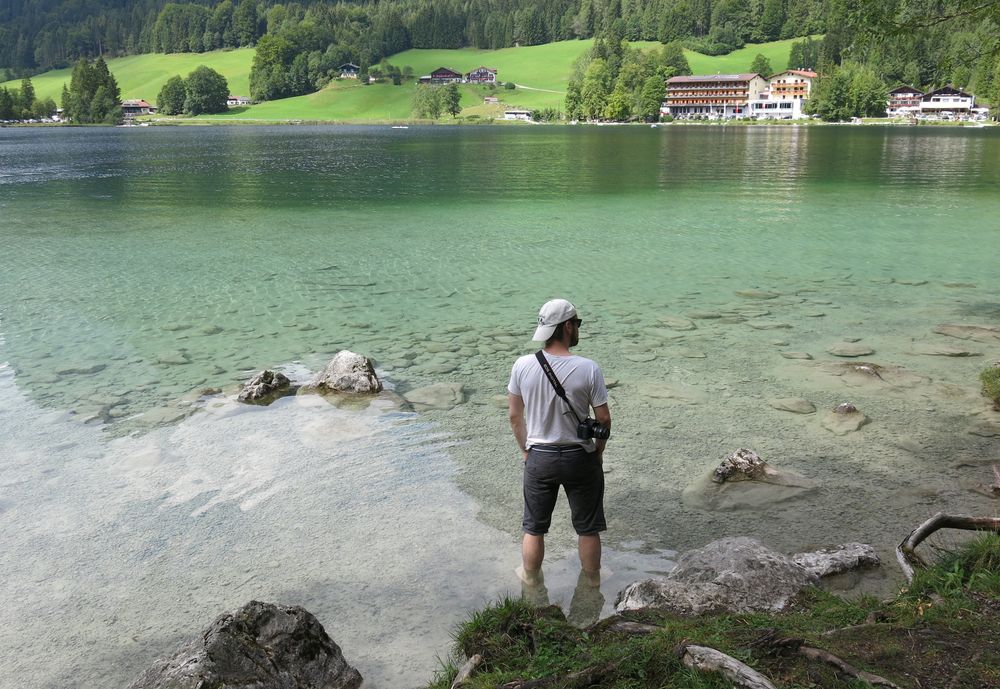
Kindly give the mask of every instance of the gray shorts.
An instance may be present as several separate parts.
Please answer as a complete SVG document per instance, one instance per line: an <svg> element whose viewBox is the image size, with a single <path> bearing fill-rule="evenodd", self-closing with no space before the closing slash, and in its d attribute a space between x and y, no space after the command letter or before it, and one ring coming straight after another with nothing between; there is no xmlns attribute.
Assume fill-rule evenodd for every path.
<svg viewBox="0 0 1000 689"><path fill-rule="evenodd" d="M579 446L569 446L558 450L552 450L531 448L525 463L523 479L524 509L522 527L525 533L533 535L543 535L548 532L551 522L551 516L557 499L560 486L564 488L570 506L573 526L578 535L591 535L607 530L603 506L604 486L604 474L596 452L589 453Z"/></svg>

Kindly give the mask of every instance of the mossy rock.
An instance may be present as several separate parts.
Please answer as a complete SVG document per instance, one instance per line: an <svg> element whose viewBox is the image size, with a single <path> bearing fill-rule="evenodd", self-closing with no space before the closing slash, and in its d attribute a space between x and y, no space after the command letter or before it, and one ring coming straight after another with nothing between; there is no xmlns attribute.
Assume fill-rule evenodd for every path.
<svg viewBox="0 0 1000 689"><path fill-rule="evenodd" d="M1000 363L997 363L992 366L982 371L980 375L983 394L992 401L995 409L1000 411Z"/></svg>

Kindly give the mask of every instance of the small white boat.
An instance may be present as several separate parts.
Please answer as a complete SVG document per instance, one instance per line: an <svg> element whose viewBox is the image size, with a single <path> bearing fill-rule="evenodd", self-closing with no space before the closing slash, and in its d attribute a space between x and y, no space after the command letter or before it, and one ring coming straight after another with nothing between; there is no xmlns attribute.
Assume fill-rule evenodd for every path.
<svg viewBox="0 0 1000 689"><path fill-rule="evenodd" d="M408 126L404 125L394 125L390 128L397 129L408 129Z"/></svg>

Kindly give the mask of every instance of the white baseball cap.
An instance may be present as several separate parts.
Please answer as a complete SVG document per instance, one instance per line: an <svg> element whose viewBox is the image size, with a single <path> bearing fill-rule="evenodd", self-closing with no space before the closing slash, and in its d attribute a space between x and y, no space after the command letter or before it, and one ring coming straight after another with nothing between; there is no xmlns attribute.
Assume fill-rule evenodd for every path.
<svg viewBox="0 0 1000 689"><path fill-rule="evenodd" d="M552 335L558 325L575 317L577 313L574 304L564 299L552 299L541 306L538 316L538 325L532 338L533 341L547 341Z"/></svg>

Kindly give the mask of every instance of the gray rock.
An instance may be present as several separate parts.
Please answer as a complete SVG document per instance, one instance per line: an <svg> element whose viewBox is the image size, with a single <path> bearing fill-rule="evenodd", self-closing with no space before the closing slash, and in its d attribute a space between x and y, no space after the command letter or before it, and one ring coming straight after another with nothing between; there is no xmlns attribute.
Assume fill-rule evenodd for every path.
<svg viewBox="0 0 1000 689"><path fill-rule="evenodd" d="M816 411L814 404L808 400L801 398L779 398L769 400L770 406L781 411L786 411L798 414L810 414Z"/></svg>
<svg viewBox="0 0 1000 689"><path fill-rule="evenodd" d="M206 687L217 689L357 689L362 683L362 676L346 662L339 647L327 634L317 619L303 608L251 601L237 610L220 616L202 633L179 648L170 658L158 660L130 685L128 689L202 689Z"/></svg>
<svg viewBox="0 0 1000 689"><path fill-rule="evenodd" d="M725 457L722 462L713 472L712 480L717 483L733 480L754 480L762 478L765 472L766 462L752 449L740 448Z"/></svg>
<svg viewBox="0 0 1000 689"><path fill-rule="evenodd" d="M290 381L283 373L263 370L244 384L236 399L242 402L251 402L263 400L286 388L290 385Z"/></svg>
<svg viewBox="0 0 1000 689"><path fill-rule="evenodd" d="M880 566L880 560L874 548L870 545L859 543L848 543L831 548L827 548L811 552L792 555L792 560L811 574L817 577L823 577L869 566Z"/></svg>
<svg viewBox="0 0 1000 689"><path fill-rule="evenodd" d="M843 343L830 347L827 351L834 356L845 357L854 357L865 356L873 354L875 350L867 346L854 343Z"/></svg>
<svg viewBox="0 0 1000 689"><path fill-rule="evenodd" d="M785 352L781 352L781 356L787 359L800 360L810 360L813 358L811 354L804 352L787 351Z"/></svg>
<svg viewBox="0 0 1000 689"><path fill-rule="evenodd" d="M635 582L619 593L616 603L617 612L647 608L667 610L686 615L696 615L725 612L778 611L784 609L792 598L804 588L817 582L817 578L787 556L769 549L757 541L746 537L728 537L713 542L700 549L685 553L678 559L676 568L665 578Z"/></svg>
<svg viewBox="0 0 1000 689"><path fill-rule="evenodd" d="M432 385L412 390L405 394L405 399L411 403L417 411L432 409L448 410L464 402L465 398L463 386L458 383L438 383Z"/></svg>
<svg viewBox="0 0 1000 689"><path fill-rule="evenodd" d="M374 370L371 360L364 356L347 350L342 350L329 362L324 370L307 387L323 390L356 393L378 393L383 387Z"/></svg>

